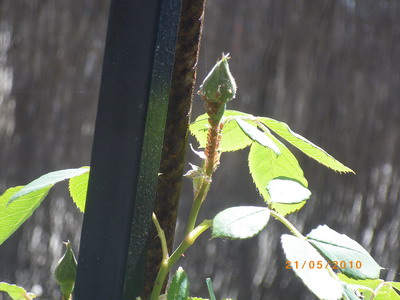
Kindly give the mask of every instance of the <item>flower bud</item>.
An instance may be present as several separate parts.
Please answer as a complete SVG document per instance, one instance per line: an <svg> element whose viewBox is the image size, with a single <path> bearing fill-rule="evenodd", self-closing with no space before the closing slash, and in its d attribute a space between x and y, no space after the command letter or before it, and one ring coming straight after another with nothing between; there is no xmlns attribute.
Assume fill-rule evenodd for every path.
<svg viewBox="0 0 400 300"><path fill-rule="evenodd" d="M57 264L55 271L55 277L57 282L60 286L61 293L62 293L65 299L70 299L73 289L75 281L77 264L75 256L72 250L70 242L64 243L67 249L63 256Z"/></svg>
<svg viewBox="0 0 400 300"><path fill-rule="evenodd" d="M229 56L223 54L221 60L219 60L207 76L200 87L199 93L203 98L203 100L218 104L224 104L231 100L235 97L237 87L234 79L230 72L228 62Z"/></svg>

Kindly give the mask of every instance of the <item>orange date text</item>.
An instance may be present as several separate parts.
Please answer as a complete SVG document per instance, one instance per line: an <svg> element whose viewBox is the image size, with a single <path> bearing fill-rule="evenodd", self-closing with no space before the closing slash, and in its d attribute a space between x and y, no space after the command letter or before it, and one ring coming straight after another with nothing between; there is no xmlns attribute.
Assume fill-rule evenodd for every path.
<svg viewBox="0 0 400 300"><path fill-rule="evenodd" d="M361 269L362 267L362 262L360 261L321 261L323 260L315 261L312 260L308 261L288 261L287 259L286 264L286 269L326 269L329 267L335 270L342 269Z"/></svg>

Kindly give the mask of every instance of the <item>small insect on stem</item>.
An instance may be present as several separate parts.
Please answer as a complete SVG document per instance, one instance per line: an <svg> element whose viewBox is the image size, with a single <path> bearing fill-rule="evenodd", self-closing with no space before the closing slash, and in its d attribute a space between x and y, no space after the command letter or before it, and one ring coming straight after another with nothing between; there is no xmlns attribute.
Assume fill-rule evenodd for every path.
<svg viewBox="0 0 400 300"><path fill-rule="evenodd" d="M208 131L207 142L205 153L206 157L204 166L206 175L210 177L219 164L220 154L219 148L221 139L221 133L223 126L221 120L226 108L226 103L235 97L237 87L234 79L230 72L228 62L229 56L223 54L221 59L216 64L207 76L200 87L199 94L204 102L206 111L209 116L208 122L209 120L210 127Z"/></svg>

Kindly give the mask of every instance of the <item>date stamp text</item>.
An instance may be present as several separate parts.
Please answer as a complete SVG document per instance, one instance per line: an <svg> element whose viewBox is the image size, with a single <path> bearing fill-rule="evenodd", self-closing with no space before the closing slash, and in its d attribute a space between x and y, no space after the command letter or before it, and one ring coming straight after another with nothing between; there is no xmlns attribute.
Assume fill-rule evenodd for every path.
<svg viewBox="0 0 400 300"><path fill-rule="evenodd" d="M326 269L330 267L335 270L342 269L361 269L362 267L362 262L357 260L358 261L311 261L313 260L307 261L288 261L287 259L286 264L286 269Z"/></svg>

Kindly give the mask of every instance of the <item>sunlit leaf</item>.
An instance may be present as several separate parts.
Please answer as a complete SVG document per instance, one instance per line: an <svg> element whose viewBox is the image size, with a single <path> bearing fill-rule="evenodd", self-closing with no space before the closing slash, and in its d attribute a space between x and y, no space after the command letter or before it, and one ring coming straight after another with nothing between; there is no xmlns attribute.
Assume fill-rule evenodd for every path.
<svg viewBox="0 0 400 300"><path fill-rule="evenodd" d="M252 140L259 143L261 145L265 147L267 147L274 151L276 155L280 155L281 153L277 145L273 142L271 138L263 132L258 129L254 126L238 118L235 118L236 121L245 134Z"/></svg>
<svg viewBox="0 0 400 300"><path fill-rule="evenodd" d="M277 140L276 138L272 137L273 141L277 144L281 152L281 155L277 156L273 151L257 143L253 143L250 148L249 158L248 160L250 173L251 173L253 180L259 192L267 203L271 203L269 194L266 187L272 179L283 177L299 181L303 186L307 187L308 183L297 160L287 147ZM273 203L271 207L283 215L293 212L301 208L305 203L305 201L294 204L289 204Z"/></svg>
<svg viewBox="0 0 400 300"><path fill-rule="evenodd" d="M337 273L338 277L343 281L349 284L356 286L363 286L373 290L375 289L384 281L380 279L369 279L359 280L351 278L341 273Z"/></svg>
<svg viewBox="0 0 400 300"><path fill-rule="evenodd" d="M383 300L387 299L392 300L400 299L400 297L394 288L393 282L386 282L381 279L371 279L359 280L348 277L346 275L339 273L338 276L341 280L345 282L349 285L355 288L364 296L364 299L371 299L374 290L376 294L373 299Z"/></svg>
<svg viewBox="0 0 400 300"><path fill-rule="evenodd" d="M24 188L24 186L19 186L17 187L9 188L4 194L0 196L0 245L13 233L31 216L35 209L39 206L42 201L47 195L51 187L51 186L32 192L21 197L14 201L8 205L10 198L17 192Z"/></svg>
<svg viewBox="0 0 400 300"><path fill-rule="evenodd" d="M393 287L389 285L382 288L382 292L380 289L378 293L378 295L373 299L380 300L400 300L400 296ZM386 291L386 295L385 293Z"/></svg>
<svg viewBox="0 0 400 300"><path fill-rule="evenodd" d="M359 243L345 235L337 232L331 229L326 225L322 225L311 231L307 236L309 242L329 260L333 262L337 262L337 266L343 273L352 278L357 279L374 279L379 278L380 269L382 269L371 256Z"/></svg>
<svg viewBox="0 0 400 300"><path fill-rule="evenodd" d="M29 293L23 288L14 284L9 284L4 282L0 282L0 292L5 292L14 300L30 300L36 297L36 295L32 293Z"/></svg>
<svg viewBox="0 0 400 300"><path fill-rule="evenodd" d="M41 203L55 183L80 175L89 171L86 169L66 169L68 170L55 171L42 176L25 186L10 188L0 196L0 245L24 223Z"/></svg>
<svg viewBox="0 0 400 300"><path fill-rule="evenodd" d="M257 118L257 119L281 137L286 140L294 146L310 157L314 159L320 163L336 171L341 172L350 172L354 173L354 171L344 165L329 154L324 150L300 135L292 131L287 124L270 118L262 117Z"/></svg>
<svg viewBox="0 0 400 300"><path fill-rule="evenodd" d="M212 232L212 237L215 238L242 239L250 238L256 235L264 229L268 222L270 214L269 209L265 207L245 206L239 206L226 209L216 215L217 216L213 219Z"/></svg>
<svg viewBox="0 0 400 300"><path fill-rule="evenodd" d="M399 291L400 291L400 282L393 282L389 281L391 282L386 282L389 284Z"/></svg>
<svg viewBox="0 0 400 300"><path fill-rule="evenodd" d="M88 186L89 176L89 172L90 168L88 167L83 167L88 171L69 180L69 188L70 194L73 200L78 208L81 212L84 212L85 208L86 199Z"/></svg>
<svg viewBox="0 0 400 300"><path fill-rule="evenodd" d="M50 187L59 182L79 175L89 171L83 168L79 168L77 169L68 169L51 172L41 176L27 185L16 193L10 198L9 203L10 204L18 198L30 193L40 190L44 188Z"/></svg>
<svg viewBox="0 0 400 300"><path fill-rule="evenodd" d="M326 268L310 267L310 262L314 262L316 263L320 261L322 266L325 266L327 263L323 257L306 241L294 236L284 234L281 238L282 246L288 261L292 262L292 270L300 277L303 282L315 295L321 299L332 300L336 300L341 299L344 291L344 288L342 283L331 276ZM298 263L297 267L294 266L294 262Z"/></svg>
<svg viewBox="0 0 400 300"><path fill-rule="evenodd" d="M267 186L267 189L270 195L270 202L274 203L293 204L302 202L306 200L311 196L311 192L306 188L298 182L287 178L277 178L270 181Z"/></svg>

